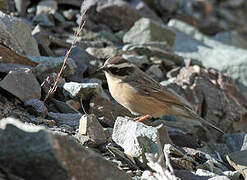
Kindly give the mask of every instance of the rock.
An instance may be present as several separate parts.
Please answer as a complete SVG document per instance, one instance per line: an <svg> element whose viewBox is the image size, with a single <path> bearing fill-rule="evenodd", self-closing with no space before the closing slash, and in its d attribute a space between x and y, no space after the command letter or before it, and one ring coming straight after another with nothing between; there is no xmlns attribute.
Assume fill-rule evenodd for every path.
<svg viewBox="0 0 247 180"><path fill-rule="evenodd" d="M2 63L0 63L0 73L6 74L5 75L11 71L30 71L33 69L31 68L33 67L29 66L18 64Z"/></svg>
<svg viewBox="0 0 247 180"><path fill-rule="evenodd" d="M203 65L209 68L215 68L224 73L227 74L236 81L236 84L241 93L247 98L247 83L246 79L247 79L246 63L245 59L247 58L247 52L246 50L223 44L217 41L211 39L203 35L191 26L188 25L180 21L176 20L171 20L168 25L177 29L176 34L176 38L174 46L174 51L175 53L188 58L192 58L197 59L201 61ZM234 59L234 61L231 60Z"/></svg>
<svg viewBox="0 0 247 180"><path fill-rule="evenodd" d="M201 176L201 177L204 176L211 180L231 180L226 176L220 176L216 174L206 170L201 169L197 169L195 174Z"/></svg>
<svg viewBox="0 0 247 180"><path fill-rule="evenodd" d="M17 53L10 49L2 45L0 45L0 54L1 62L3 63L10 64L15 64L24 65L28 66L33 67L37 66L37 63L33 62L29 59L26 57L22 55L17 54ZM13 66L15 65L11 65Z"/></svg>
<svg viewBox="0 0 247 180"><path fill-rule="evenodd" d="M231 152L235 152L243 150L247 150L247 134L245 133L236 133L232 134L225 134L223 137L223 142L226 143L227 146Z"/></svg>
<svg viewBox="0 0 247 180"><path fill-rule="evenodd" d="M33 29L32 34L33 36L36 40L38 44L39 49L41 56L55 56L55 55L52 50L51 50L49 46L50 46L51 42L48 31L44 30L46 29L39 25L38 25Z"/></svg>
<svg viewBox="0 0 247 180"><path fill-rule="evenodd" d="M175 172L176 177L186 180L186 179L191 180L208 180L208 177L200 176L193 173L187 170L174 170L174 174Z"/></svg>
<svg viewBox="0 0 247 180"><path fill-rule="evenodd" d="M197 139L189 134L187 134L184 132L178 129L172 128L169 127L168 129L168 133L173 143L178 146L183 147L197 148L201 146L200 145Z"/></svg>
<svg viewBox="0 0 247 180"><path fill-rule="evenodd" d="M142 65L149 64L149 61L146 55L138 55L126 54L122 54L122 57L135 64L139 67L143 67L144 66Z"/></svg>
<svg viewBox="0 0 247 180"><path fill-rule="evenodd" d="M174 89L177 93L181 95L193 105L196 112L202 115L204 119L209 120L213 124L218 127L224 130L233 131L245 131L246 126L244 113L246 113L246 101L244 97L238 92L233 81L227 76L220 73L212 69L208 70L195 65L191 66L182 68L178 68L178 74L171 75L170 79L175 78L176 85L172 86L172 83L166 87ZM211 135L206 135L200 137L203 138L213 135L215 137L207 137L213 139L218 136L216 131L212 131ZM186 126L185 121L183 124L184 128ZM197 133L202 135L202 131ZM178 85L179 87L175 86Z"/></svg>
<svg viewBox="0 0 247 180"><path fill-rule="evenodd" d="M50 74L44 79L39 80L42 82L42 91L45 92L43 93L47 95L49 92L52 86L53 86L57 79L57 73L52 73ZM60 76L58 79L58 80L57 86L59 87L63 87L61 86L65 83L65 79ZM43 78L45 77L41 77L39 78ZM60 94L61 92L58 94L61 96ZM64 96L63 97L64 99Z"/></svg>
<svg viewBox="0 0 247 180"><path fill-rule="evenodd" d="M164 75L159 66L160 65L153 65L149 67L146 72L148 75L154 79L159 82L160 81L164 79Z"/></svg>
<svg viewBox="0 0 247 180"><path fill-rule="evenodd" d="M154 19L161 22L161 21L154 12L147 7L143 2L139 0L132 1L126 2L128 1L118 0L114 1L102 0L95 0L81 5L81 12L84 12L87 8L87 21L90 21L94 23L92 24L104 24L111 28L114 31L118 31L124 29L129 29L134 23L137 20L142 16ZM86 27L90 25L86 24ZM111 21L108 20L111 19Z"/></svg>
<svg viewBox="0 0 247 180"><path fill-rule="evenodd" d="M107 148L111 154L117 158L117 159L121 160L121 162L128 164L128 166L132 169L136 170L139 169L137 165L136 166L135 162L132 161L134 160L127 156L124 152L123 152L116 148L111 146L107 146Z"/></svg>
<svg viewBox="0 0 247 180"><path fill-rule="evenodd" d="M77 67L76 68L75 72L69 79L70 81L77 82L82 82L83 80L85 71L88 69L89 63L90 61L95 59L96 58L90 55L83 49L78 46L75 46L72 50L69 56L69 58L73 59Z"/></svg>
<svg viewBox="0 0 247 180"><path fill-rule="evenodd" d="M30 99L40 99L41 95L41 88L39 83L33 74L29 72L21 71L10 71L0 83L0 87L18 98L23 102Z"/></svg>
<svg viewBox="0 0 247 180"><path fill-rule="evenodd" d="M68 20L74 20L76 18L76 14L80 14L78 13L80 12L74 9L70 9L68 10L64 10L63 12L63 16Z"/></svg>
<svg viewBox="0 0 247 180"><path fill-rule="evenodd" d="M114 103L109 100L97 96L92 98L89 105L90 105L89 113L91 114L95 114L96 116L99 120L101 124L107 127L113 127L116 119L119 116L124 116L133 117L133 115L125 108L119 104L118 103Z"/></svg>
<svg viewBox="0 0 247 180"><path fill-rule="evenodd" d="M138 160L144 164L145 164L149 161L147 161L146 153L148 154L149 153L153 155L158 154L158 158L162 153L162 150L158 129L150 126L147 126L142 123L136 122L132 120L134 119L128 118L118 117L115 123L113 131L112 139L119 145L123 148L125 153L131 156L131 157L138 158Z"/></svg>
<svg viewBox="0 0 247 180"><path fill-rule="evenodd" d="M31 113L44 118L48 115L48 110L45 105L43 101L41 101L38 99L30 99L24 102L24 106L28 108Z"/></svg>
<svg viewBox="0 0 247 180"><path fill-rule="evenodd" d="M78 8L82 5L82 1L80 0L69 0L71 1L63 0L57 0L57 2L59 5L63 5L74 6Z"/></svg>
<svg viewBox="0 0 247 180"><path fill-rule="evenodd" d="M53 27L55 25L53 21L51 21L47 13L43 12L37 15L33 18L33 22L36 24L40 24L39 25L44 27L49 28Z"/></svg>
<svg viewBox="0 0 247 180"><path fill-rule="evenodd" d="M68 102L65 102L57 100L53 98L54 99L49 100L51 101L53 105L52 108L50 107L49 111L51 111L51 109L55 108L58 112L65 113L79 113L79 111L75 108Z"/></svg>
<svg viewBox="0 0 247 180"><path fill-rule="evenodd" d="M0 13L0 41L7 47L16 52L20 54L34 56L40 56L37 43L31 34L31 29L26 23L21 20L7 15L1 12Z"/></svg>
<svg viewBox="0 0 247 180"><path fill-rule="evenodd" d="M69 96L69 97L74 99L78 99L82 98L82 100L85 100L90 99L91 96L101 96L102 92L102 86L97 83L84 83L68 82L70 83L65 83L63 86L63 91L65 96Z"/></svg>
<svg viewBox="0 0 247 180"><path fill-rule="evenodd" d="M107 58L115 56L117 53L117 49L114 47L108 47L110 46L103 48L98 48L90 47L86 49L86 52L95 57L99 59L107 59Z"/></svg>
<svg viewBox="0 0 247 180"><path fill-rule="evenodd" d="M30 56L28 58L32 60L33 62L40 63L34 68L34 72L40 81L42 81L52 73L54 72L58 73L60 70L64 61L64 57L48 57L42 56L38 57ZM68 77L72 76L75 72L76 66L74 61L70 58L67 59L65 70L64 68L62 75L64 77Z"/></svg>
<svg viewBox="0 0 247 180"><path fill-rule="evenodd" d="M47 0L39 2L37 6L36 7L37 9L36 14L39 14L43 12L47 13L53 10L55 10L55 12L58 8L57 2L53 0Z"/></svg>
<svg viewBox="0 0 247 180"><path fill-rule="evenodd" d="M113 33L111 31L103 30L98 33L104 38L114 43L115 44L122 44L122 39L118 38L118 36L117 36Z"/></svg>
<svg viewBox="0 0 247 180"><path fill-rule="evenodd" d="M165 144L173 144L173 143L170 137L166 128L162 123L161 125L157 126L156 127L158 131L161 145L162 148Z"/></svg>
<svg viewBox="0 0 247 180"><path fill-rule="evenodd" d="M48 114L48 118L54 120L55 120L55 121L58 126L65 125L63 124L68 125L75 129L79 127L80 117L81 119L82 115L81 113L57 113L49 112Z"/></svg>
<svg viewBox="0 0 247 180"><path fill-rule="evenodd" d="M228 177L229 179L234 180L239 180L241 175L238 171L224 171L224 173L223 171L224 175Z"/></svg>
<svg viewBox="0 0 247 180"><path fill-rule="evenodd" d="M123 40L124 43L143 44L146 43L158 41L159 42L167 42L172 48L175 40L175 33L169 29L169 28L164 25L160 23L158 23L146 18L141 18L140 20L136 21L132 28L124 35Z"/></svg>
<svg viewBox="0 0 247 180"><path fill-rule="evenodd" d="M5 13L7 13L9 8L8 7L8 0L1 0L0 3L0 11L1 11Z"/></svg>
<svg viewBox="0 0 247 180"><path fill-rule="evenodd" d="M246 180L247 176L247 158L246 160L247 154L247 150L242 150L244 151L239 151L231 153L230 154L226 156L226 158L229 164L236 170L240 173L241 173Z"/></svg>
<svg viewBox="0 0 247 180"><path fill-rule="evenodd" d="M82 144L91 147L96 147L106 142L106 138L103 127L101 125L95 115L91 114L87 115L83 115L80 120L79 130L78 134L79 133L77 137Z"/></svg>
<svg viewBox="0 0 247 180"><path fill-rule="evenodd" d="M9 172L21 177L25 179L35 179L39 180L44 179L59 179L63 180L72 179L93 179L97 180L102 179L116 179L125 180L130 178L127 174L121 171L111 163L106 160L98 154L88 148L85 148L76 142L74 138L67 136L61 136L61 135L52 133L40 127L27 125L15 120L9 118L0 121L0 142L1 146L0 151L1 156L0 160L0 164L8 168Z"/></svg>

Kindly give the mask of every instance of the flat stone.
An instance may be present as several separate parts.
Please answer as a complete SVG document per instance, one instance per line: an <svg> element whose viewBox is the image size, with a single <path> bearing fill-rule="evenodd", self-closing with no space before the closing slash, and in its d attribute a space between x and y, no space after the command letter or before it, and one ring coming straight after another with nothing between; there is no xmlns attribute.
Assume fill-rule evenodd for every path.
<svg viewBox="0 0 247 180"><path fill-rule="evenodd" d="M98 96L92 98L89 105L90 105L89 113L95 114L101 123L102 124L107 127L113 127L116 119L119 116L124 116L133 117L133 115L125 108L119 104Z"/></svg>
<svg viewBox="0 0 247 180"><path fill-rule="evenodd" d="M51 99L51 101L54 105L57 110L62 113L79 113L79 111L69 104L69 103L61 101L55 99Z"/></svg>
<svg viewBox="0 0 247 180"><path fill-rule="evenodd" d="M83 12L87 9L87 19L92 22L91 25L86 23L86 27L89 26L92 30L95 25L100 24L104 24L111 28L111 30L116 31L114 32L124 29L129 29L134 23L137 20L141 17L145 17L150 18L157 21L162 22L160 18L144 3L140 0L131 1L117 0L113 1L103 0L95 0L81 5L81 12ZM111 19L111 21L108 20Z"/></svg>
<svg viewBox="0 0 247 180"><path fill-rule="evenodd" d="M30 99L24 102L24 106L27 107L30 112L38 116L40 116L44 118L48 115L48 110L43 101L41 101L37 99Z"/></svg>
<svg viewBox="0 0 247 180"><path fill-rule="evenodd" d="M27 57L34 62L35 62L39 64L34 68L34 74L42 81L48 76L52 73L54 72L58 73L60 70L64 61L64 57L63 56L59 57L52 57L40 56L38 57L32 56ZM72 76L75 72L76 66L75 62L70 58L68 58L66 64L66 68L63 70L62 77L68 77Z"/></svg>
<svg viewBox="0 0 247 180"><path fill-rule="evenodd" d="M87 145L91 147L96 147L106 142L106 138L103 127L101 125L98 120L94 114L90 114L86 115L83 115L80 120L79 131L78 133L80 134L79 137L78 139L82 141L80 141L81 143ZM87 138L85 138L81 137L80 135L85 136L87 136ZM86 139L86 141L83 141L83 140L85 140Z"/></svg>
<svg viewBox="0 0 247 180"><path fill-rule="evenodd" d="M175 40L175 33L167 27L164 25L160 23L158 23L146 18L141 18L140 20L136 21L132 28L124 35L123 40L124 44L125 43L142 44L155 41L163 42L161 41L167 42L172 48Z"/></svg>
<svg viewBox="0 0 247 180"><path fill-rule="evenodd" d="M12 94L18 98L23 102L30 99L40 99L41 95L41 88L39 83L33 74L29 72L21 71L10 71L0 83L0 87Z"/></svg>
<svg viewBox="0 0 247 180"><path fill-rule="evenodd" d="M86 52L95 57L99 59L106 59L110 57L115 56L117 53L117 49L114 47L110 47L98 48L90 47L86 49Z"/></svg>
<svg viewBox="0 0 247 180"><path fill-rule="evenodd" d="M120 170L110 162L106 160L100 155L96 153L89 148L82 147L73 137L57 134L40 127L27 125L15 120L9 118L0 121L0 142L1 146L0 151L1 156L0 159L0 164L4 167L8 167L8 172L26 179L35 179L39 180L46 179L58 179L62 180L75 179L91 179L98 180L107 179L111 180L115 179L124 180L131 180L130 176Z"/></svg>
<svg viewBox="0 0 247 180"><path fill-rule="evenodd" d="M75 72L69 79L70 81L77 82L83 82L84 74L84 72L88 69L89 63L90 61L95 59L95 57L94 57L89 54L83 49L78 46L75 46L72 50L69 56L69 58L73 59L77 67L76 66Z"/></svg>
<svg viewBox="0 0 247 180"><path fill-rule="evenodd" d="M37 8L36 14L41 14L39 13L45 12L47 13L51 11L51 10L55 10L55 12L58 8L57 2L53 0L47 0L39 2L36 8Z"/></svg>
<svg viewBox="0 0 247 180"><path fill-rule="evenodd" d="M232 134L224 134L223 138L223 142L226 143L226 144L231 152L234 152L243 150L247 150L247 134L245 133L236 133Z"/></svg>
<svg viewBox="0 0 247 180"><path fill-rule="evenodd" d="M158 129L150 126L147 126L142 123L137 122L130 118L128 118L118 117L115 123L113 131L112 139L119 145L124 149L124 152L132 157L136 158L145 165L148 161L145 153L149 153L153 155L158 154L158 158L163 152L163 147L161 147L161 145Z"/></svg>
<svg viewBox="0 0 247 180"><path fill-rule="evenodd" d="M0 13L0 40L5 46L10 48L11 50L15 51L20 54L34 56L40 56L37 43L33 36L31 34L32 30L31 29L23 20L16 18L10 16L1 12Z"/></svg>
<svg viewBox="0 0 247 180"><path fill-rule="evenodd" d="M102 88L100 84L96 83L82 83L72 82L68 82L63 85L63 91L65 96L69 96L69 97L74 99L78 99L83 98L81 99L85 100L89 99L92 96L97 96L97 95L101 96L102 92Z"/></svg>
<svg viewBox="0 0 247 180"><path fill-rule="evenodd" d="M52 21L51 21L47 13L43 12L37 15L33 18L33 22L36 24L40 24L38 25L48 28L54 27L53 26L56 24Z"/></svg>
<svg viewBox="0 0 247 180"><path fill-rule="evenodd" d="M48 115L49 119L55 120L56 124L59 126L63 125L65 124L70 126L74 128L74 129L78 127L79 127L80 117L81 119L82 115L81 113L57 113L49 112Z"/></svg>

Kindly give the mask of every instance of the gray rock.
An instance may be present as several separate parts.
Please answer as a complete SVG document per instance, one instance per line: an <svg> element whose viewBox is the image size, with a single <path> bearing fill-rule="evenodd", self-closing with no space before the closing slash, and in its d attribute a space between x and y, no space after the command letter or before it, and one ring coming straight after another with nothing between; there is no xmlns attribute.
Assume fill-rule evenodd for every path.
<svg viewBox="0 0 247 180"><path fill-rule="evenodd" d="M68 9L70 10L65 10L62 12L64 17L68 20L74 20L76 18L76 14L80 14L78 13L80 12L74 9Z"/></svg>
<svg viewBox="0 0 247 180"><path fill-rule="evenodd" d="M83 81L84 73L88 68L89 64L89 62L96 59L96 58L87 53L86 51L78 46L75 46L72 50L69 56L69 58L73 59L77 67L74 74L69 78L71 82L72 81L77 82L81 82Z"/></svg>
<svg viewBox="0 0 247 180"><path fill-rule="evenodd" d="M115 102L113 102L108 99L101 97L97 96L99 97L95 97L91 98L89 106L90 106L89 113L94 114L96 115L101 124L105 126L106 127L113 127L117 116L124 116L133 117L133 115L125 108L119 104Z"/></svg>
<svg viewBox="0 0 247 180"><path fill-rule="evenodd" d="M118 31L124 29L129 29L134 23L137 20L141 17L145 17L150 18L154 20L162 22L159 17L140 0L133 0L129 1L119 0L112 1L104 0L93 0L95 1L90 1L84 4L82 4L81 8L81 12L84 12L87 8L87 22L91 21L92 22L91 29L92 28L97 24L104 24L111 28L114 31ZM90 26L90 24L86 24L86 26ZM111 19L111 21L108 20Z"/></svg>
<svg viewBox="0 0 247 180"><path fill-rule="evenodd" d="M110 57L115 56L117 53L117 49L114 47L107 46L109 47L102 48L98 48L90 47L86 49L86 52L95 57L99 59L106 59Z"/></svg>
<svg viewBox="0 0 247 180"><path fill-rule="evenodd" d="M43 12L48 12L52 10L55 10L55 12L58 8L57 2L53 0L46 0L44 1L40 1L37 6L36 8L37 8L36 14L39 14Z"/></svg>
<svg viewBox="0 0 247 180"><path fill-rule="evenodd" d="M54 52L49 48L51 47L49 47L51 43L50 36L49 32L46 29L39 25L38 25L33 29L32 34L36 40L38 44L41 56L55 56Z"/></svg>
<svg viewBox="0 0 247 180"><path fill-rule="evenodd" d="M175 33L169 28L162 24L151 20L146 18L141 18L140 20L136 21L132 28L125 34L123 38L123 42L126 43L142 44L151 42L156 41L163 42L167 42L172 48L175 40Z"/></svg>
<svg viewBox="0 0 247 180"><path fill-rule="evenodd" d="M103 30L99 32L100 35L106 39L116 44L121 44L122 39L119 38L114 34L110 31Z"/></svg>
<svg viewBox="0 0 247 180"><path fill-rule="evenodd" d="M68 82L70 83L65 83L63 86L63 92L65 96L69 96L69 97L74 99L78 99L82 98L82 100L86 100L90 98L92 96L97 95L101 96L102 92L102 88L100 84L96 83L86 83Z"/></svg>
<svg viewBox="0 0 247 180"><path fill-rule="evenodd" d="M226 176L222 175L218 175L209 171L202 169L197 169L195 173L197 175L203 177L207 177L208 180L231 180Z"/></svg>
<svg viewBox="0 0 247 180"><path fill-rule="evenodd" d="M68 125L74 128L74 129L78 127L79 125L80 119L82 116L82 114L80 113L57 113L49 112L48 114L48 118L54 120L58 126L64 125Z"/></svg>
<svg viewBox="0 0 247 180"><path fill-rule="evenodd" d="M0 63L0 72L2 73L6 73L6 74L10 72L11 71L31 71L33 68L30 66L19 64L4 63Z"/></svg>
<svg viewBox="0 0 247 180"><path fill-rule="evenodd" d="M195 173L193 173L187 170L179 170L175 169L174 172L176 176L177 177L182 179L183 180L208 180L208 177L203 176L195 175Z"/></svg>
<svg viewBox="0 0 247 180"><path fill-rule="evenodd" d="M50 28L48 27L53 27L55 25L54 22L52 22L49 18L47 13L43 12L37 15L33 18L33 22L36 24L39 24L41 26L46 27Z"/></svg>
<svg viewBox="0 0 247 180"><path fill-rule="evenodd" d="M148 75L157 81L160 81L164 79L164 75L162 71L161 70L159 65L153 65L149 67L146 72Z"/></svg>
<svg viewBox="0 0 247 180"><path fill-rule="evenodd" d="M54 99L49 100L52 102L53 106L50 107L49 111L50 111L54 108L60 112L65 113L78 113L80 112L68 103L66 101L66 103L62 101L57 100L53 98Z"/></svg>
<svg viewBox="0 0 247 180"><path fill-rule="evenodd" d="M247 97L247 69L246 71L247 63L247 52L246 50L223 44L217 41L211 39L203 35L198 31L191 26L177 20L171 20L168 25L171 27L174 27L176 34L176 40L174 46L174 51L175 53L188 58L192 58L200 60L204 66L218 69L222 72L227 74L236 81L236 84L238 88L245 97Z"/></svg>
<svg viewBox="0 0 247 180"><path fill-rule="evenodd" d="M195 173L196 175L203 176L214 177L218 175L214 173L207 170L201 169L197 169Z"/></svg>
<svg viewBox="0 0 247 180"><path fill-rule="evenodd" d="M140 55L126 54L122 54L122 57L135 64L140 67L141 67L145 64L149 64L149 61L146 55Z"/></svg>
<svg viewBox="0 0 247 180"><path fill-rule="evenodd" d="M48 76L52 73L54 72L58 73L60 70L64 61L64 57L47 57L43 56L37 57L33 56L29 56L28 58L33 61L37 63L40 63L34 68L34 72L38 79L42 81ZM72 76L75 72L76 66L75 62L70 58L68 58L66 63L66 67L63 71L62 76L64 77L68 77Z"/></svg>
<svg viewBox="0 0 247 180"><path fill-rule="evenodd" d="M21 20L7 15L1 12L0 13L0 41L6 46L20 54L34 56L40 56L37 43L31 34L31 29L26 23Z"/></svg>
<svg viewBox="0 0 247 180"><path fill-rule="evenodd" d="M243 35L236 31L232 31L228 32L228 31L226 32L220 32L216 34L213 38L213 39L218 41L224 44L234 46L245 49L247 49L247 42Z"/></svg>
<svg viewBox="0 0 247 180"><path fill-rule="evenodd" d="M29 108L29 111L34 114L40 116L44 118L47 116L48 112L48 110L43 101L41 101L37 99L30 99L24 102L24 106Z"/></svg>
<svg viewBox="0 0 247 180"><path fill-rule="evenodd" d="M62 136L58 134L55 134L40 127L27 125L15 120L9 118L0 121L0 142L1 146L0 151L0 164L5 167L8 167L8 172L26 179L35 179L39 180L46 179L58 179L62 180L73 179L93 179L97 180L106 179L112 180L117 179L122 180L131 179L127 174L121 171L111 163L106 160L98 154L88 148L85 148L77 143L74 138L67 136Z"/></svg>
<svg viewBox="0 0 247 180"><path fill-rule="evenodd" d="M223 172L225 176L226 176L232 180L239 180L241 175L238 171L225 171Z"/></svg>
<svg viewBox="0 0 247 180"><path fill-rule="evenodd" d="M236 133L232 134L224 134L223 138L223 142L226 143L227 146L231 152L234 152L243 150L247 150L247 134L245 133Z"/></svg>
<svg viewBox="0 0 247 180"><path fill-rule="evenodd" d="M154 155L157 153L159 158L162 153L162 149L158 131L156 128L149 126L145 125L142 123L137 122L130 118L128 118L118 117L115 123L113 131L112 139L119 145L123 148L125 153L131 156L139 159L139 161L145 164L148 162L146 155L146 153L148 153Z"/></svg>
<svg viewBox="0 0 247 180"><path fill-rule="evenodd" d="M33 74L29 72L21 71L10 71L0 83L0 87L12 94L18 98L23 102L30 99L40 99L41 95L41 88L39 83Z"/></svg>
<svg viewBox="0 0 247 180"><path fill-rule="evenodd" d="M83 145L86 145L90 147L96 147L106 142L106 138L103 127L101 125L98 120L94 114L89 114L87 115L83 115L80 120L79 130L78 138Z"/></svg>

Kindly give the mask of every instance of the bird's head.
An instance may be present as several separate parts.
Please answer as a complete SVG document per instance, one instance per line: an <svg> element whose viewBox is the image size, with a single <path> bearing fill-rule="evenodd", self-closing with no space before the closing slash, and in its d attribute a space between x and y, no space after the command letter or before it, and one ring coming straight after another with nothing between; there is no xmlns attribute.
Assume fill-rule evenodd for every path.
<svg viewBox="0 0 247 180"><path fill-rule="evenodd" d="M125 59L119 56L115 56L117 57L112 57L107 60L102 67L99 68L98 71L104 71L107 76L110 76L116 78L122 79L132 74L134 74L133 73L137 67L132 63Z"/></svg>

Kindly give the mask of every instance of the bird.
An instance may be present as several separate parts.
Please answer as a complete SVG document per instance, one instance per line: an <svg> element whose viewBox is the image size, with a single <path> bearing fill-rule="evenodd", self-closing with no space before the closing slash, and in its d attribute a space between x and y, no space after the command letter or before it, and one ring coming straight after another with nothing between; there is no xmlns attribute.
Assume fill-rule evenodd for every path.
<svg viewBox="0 0 247 180"><path fill-rule="evenodd" d="M107 82L110 94L117 102L129 110L132 114L137 115L141 115L139 122L148 117L158 118L166 115L172 115L195 119L201 122L210 126L221 133L225 133L221 129L215 126L201 117L195 112L187 101L181 96L180 96L174 91L162 85L150 77L137 66L133 63L127 60L120 56L115 56L107 59L103 65L96 71L103 71L106 77Z"/></svg>

